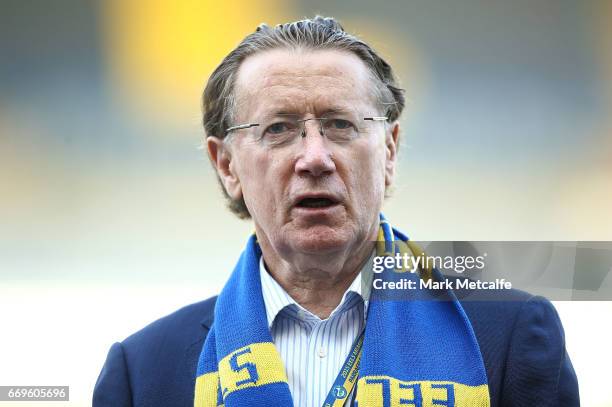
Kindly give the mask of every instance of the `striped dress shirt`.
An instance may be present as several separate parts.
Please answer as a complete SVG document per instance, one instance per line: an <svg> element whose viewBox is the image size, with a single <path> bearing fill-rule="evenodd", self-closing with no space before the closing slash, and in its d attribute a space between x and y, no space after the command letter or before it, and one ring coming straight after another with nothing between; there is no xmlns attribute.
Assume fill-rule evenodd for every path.
<svg viewBox="0 0 612 407"><path fill-rule="evenodd" d="M268 323L274 343L285 365L289 387L296 407L321 407L350 351L355 340L365 325L372 279L373 254L345 293L339 305L335 308L327 319L322 320L298 304L272 277L267 271L262 256L260 262L260 276ZM352 392L344 405L349 405L353 397Z"/></svg>

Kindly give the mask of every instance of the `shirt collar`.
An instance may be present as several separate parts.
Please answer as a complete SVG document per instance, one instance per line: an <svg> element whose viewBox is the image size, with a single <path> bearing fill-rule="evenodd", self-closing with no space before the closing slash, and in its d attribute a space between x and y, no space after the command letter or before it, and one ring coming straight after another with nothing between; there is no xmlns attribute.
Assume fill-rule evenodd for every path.
<svg viewBox="0 0 612 407"><path fill-rule="evenodd" d="M267 271L263 259L261 255L259 266L263 298L265 304L268 327L271 328L276 317L284 309L288 307L295 307L304 314L316 318L318 318L305 309L294 300ZM374 256L375 252L373 251L361 270L344 294L340 303L330 315L331 317L350 306L349 302L355 295L359 296L364 305L364 321L366 317L370 296L373 277L372 269Z"/></svg>

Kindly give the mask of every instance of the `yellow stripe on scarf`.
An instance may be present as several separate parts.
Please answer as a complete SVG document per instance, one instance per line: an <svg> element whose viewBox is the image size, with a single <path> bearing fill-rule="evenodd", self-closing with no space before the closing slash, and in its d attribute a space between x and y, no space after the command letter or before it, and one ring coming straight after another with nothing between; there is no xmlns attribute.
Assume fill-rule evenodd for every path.
<svg viewBox="0 0 612 407"><path fill-rule="evenodd" d="M357 399L360 406L381 406L396 407L407 406L431 407L442 406L465 407L488 407L490 404L488 386L484 384L476 386L471 386L459 383L447 381L403 381L387 376L368 376L358 379Z"/></svg>
<svg viewBox="0 0 612 407"><path fill-rule="evenodd" d="M270 342L264 342L253 344L240 348L223 358L219 364L219 372L210 372L199 376L196 380L196 386L194 404L196 406L217 407L218 388L220 384L222 393L224 399L233 392L251 387L257 387L273 383L288 382L283 363L279 354L274 344Z"/></svg>
<svg viewBox="0 0 612 407"><path fill-rule="evenodd" d="M420 270L413 270L409 268L393 268L396 273L415 272L419 271L420 278L423 280L428 281L432 279L433 264L427 260L428 256L422 248L414 242L409 240L403 241L394 239L391 244L391 248L386 248L386 244L384 236L383 228L381 227L378 234L376 245L376 250L377 256L386 256L393 257L399 253L402 257L405 252L410 257L421 258L420 266ZM385 221L381 221L381 223L386 223Z"/></svg>
<svg viewBox="0 0 612 407"><path fill-rule="evenodd" d="M223 404L217 405L217 398L219 382L219 376L217 371L213 372L207 373L197 377L196 381L194 403L194 407L212 407L223 406Z"/></svg>

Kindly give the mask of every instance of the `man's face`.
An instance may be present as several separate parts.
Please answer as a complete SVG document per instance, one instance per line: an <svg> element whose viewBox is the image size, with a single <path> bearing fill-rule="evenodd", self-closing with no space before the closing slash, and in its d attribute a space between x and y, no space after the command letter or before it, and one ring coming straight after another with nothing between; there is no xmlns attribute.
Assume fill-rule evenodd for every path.
<svg viewBox="0 0 612 407"><path fill-rule="evenodd" d="M381 122L363 121L364 117L380 116L384 114L376 100L373 81L364 63L353 54L336 50L290 50L280 49L260 53L245 59L239 70L235 86L236 102L235 124L262 123L257 127L235 131L223 142L209 137L209 150L230 197L237 200L242 196L254 221L259 240L266 239L279 254L295 251L307 254L331 252L342 250L376 237L379 212L383 203L385 189L391 182L395 165L398 125ZM349 142L335 142L320 134L318 120L305 121L306 136L281 146L272 146L266 140L270 132L264 127L282 121L287 113L303 119L332 116L346 118L358 128L357 136ZM331 126L345 127L344 121Z"/></svg>

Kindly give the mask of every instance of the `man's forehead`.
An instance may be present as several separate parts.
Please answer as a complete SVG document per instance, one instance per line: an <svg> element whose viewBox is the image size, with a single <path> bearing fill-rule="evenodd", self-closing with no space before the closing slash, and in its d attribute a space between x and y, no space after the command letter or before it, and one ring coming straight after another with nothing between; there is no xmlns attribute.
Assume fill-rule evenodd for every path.
<svg viewBox="0 0 612 407"><path fill-rule="evenodd" d="M327 107L331 109L350 106L374 101L372 79L365 64L356 56L348 52L335 50L305 50L299 51L281 49L259 53L246 59L239 69L235 90L238 106L250 110L261 110L265 104L266 110L288 108L295 110Z"/></svg>

